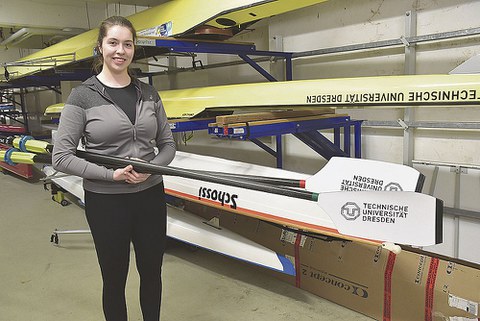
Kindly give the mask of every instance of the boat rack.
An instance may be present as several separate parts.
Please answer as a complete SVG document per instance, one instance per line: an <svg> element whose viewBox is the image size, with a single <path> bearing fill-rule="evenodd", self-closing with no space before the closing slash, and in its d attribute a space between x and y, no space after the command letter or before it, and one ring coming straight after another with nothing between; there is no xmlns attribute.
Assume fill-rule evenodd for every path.
<svg viewBox="0 0 480 321"><path fill-rule="evenodd" d="M28 121L26 112L22 106L24 99L23 92L16 93L12 88L5 88L0 85L0 133L5 132L18 134L22 134L26 133L28 129L26 125ZM14 98L20 94L20 102ZM21 107L20 111L18 107ZM11 125L12 122L15 125Z"/></svg>
<svg viewBox="0 0 480 321"><path fill-rule="evenodd" d="M202 130L208 130L209 134L217 137L226 139L249 140L276 158L277 162L277 168L283 168L282 145L282 136L288 134L292 134L327 160L335 156L351 157L352 141L352 127L353 129L353 156L356 158L361 158L361 128L362 120L352 120L349 115L329 114L329 115L263 120L235 123L222 125L217 122L215 118L202 119L174 120L170 120L170 126L173 132L180 132ZM267 137L269 136L275 136L276 140L276 151L261 141L261 137ZM322 130L333 130L333 141L320 132ZM341 136L343 132L343 141Z"/></svg>
<svg viewBox="0 0 480 321"><path fill-rule="evenodd" d="M334 156L351 156L351 130L353 126L354 136L354 157L361 158L361 121L351 120L349 116L341 115L331 115L306 118L290 119L279 121L248 122L241 125L237 124L230 124L226 126L216 126L217 122L215 118L206 118L182 120L170 120L170 127L173 132L182 132L202 130L208 130L209 134L222 138L245 140L251 141L276 158L278 168L283 168L282 145L282 135L292 134L323 157L329 159ZM145 47L167 48L169 53L178 52L201 53L232 54L237 55L251 66L269 81L277 80L253 60L250 56L276 58L285 59L285 80L292 80L292 53L269 51L260 51L252 44L201 41L158 38L139 38L136 43ZM260 137L276 136L276 150L271 148L260 140ZM318 130L333 130L333 142L322 134ZM343 130L343 145L340 137Z"/></svg>
<svg viewBox="0 0 480 321"><path fill-rule="evenodd" d="M272 75L255 61L251 56L272 59L285 59L285 80L292 80L292 57L293 53L287 52L269 51L257 50L255 45L251 43L239 43L224 41L212 41L189 39L179 39L159 37L138 37L136 44L143 47L146 51L150 48L155 48L160 54L165 53L187 53L194 54L199 53L236 55L253 68L269 81L278 81ZM192 63L193 69L204 69L203 63L195 60L194 56L192 56L193 60ZM149 78L155 74L146 74ZM149 55L155 55L153 50Z"/></svg>
<svg viewBox="0 0 480 321"><path fill-rule="evenodd" d="M27 122L27 115L23 108L20 112L17 108L18 103L14 100L12 90L4 90L0 87L0 134L15 135L23 135L27 134L27 130L26 126ZM24 178L29 179L33 177L33 170L32 165L24 164L11 164L0 158L0 172L4 171L8 171ZM11 147L0 143L0 151L7 150ZM23 97L21 97L21 98L23 102ZM15 123L13 125L9 123Z"/></svg>

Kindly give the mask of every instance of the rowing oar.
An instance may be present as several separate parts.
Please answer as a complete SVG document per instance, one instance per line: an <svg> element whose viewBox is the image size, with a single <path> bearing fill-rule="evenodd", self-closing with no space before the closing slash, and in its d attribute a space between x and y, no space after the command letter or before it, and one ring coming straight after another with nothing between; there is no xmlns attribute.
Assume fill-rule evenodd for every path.
<svg viewBox="0 0 480 321"><path fill-rule="evenodd" d="M130 159L126 159L81 151L77 151L78 156L95 163L107 164L112 167L123 167L131 164L137 172L175 176L234 187L253 190L316 202L319 207L330 217L338 231L342 234L369 239L374 239L418 246L424 246L442 243L443 209L443 202L431 196L411 191L396 192L386 191L358 191L352 192L338 191L324 192L320 191L310 192L284 188L245 180L237 180L229 178L194 172L189 170L156 165ZM422 231L417 233L413 231Z"/></svg>
<svg viewBox="0 0 480 321"><path fill-rule="evenodd" d="M411 167L384 162L360 159L339 157L334 157L318 172L305 180L246 175L178 168L170 166L163 167L161 174L166 175L179 176L168 172L173 171L183 173L188 178L194 178L189 175L193 174L208 177L225 178L230 186L232 181L250 182L275 186L303 188L312 191L320 191L324 192L333 191L385 190L396 191L420 191L424 180L423 175ZM42 157L38 153L33 155L17 153L16 151L10 152L0 158L11 164L15 162L32 164L36 162L51 163L51 158L47 152L53 149L53 145L46 142L32 139L14 138L10 137L9 141L16 147L21 145L30 148L46 154ZM135 162L131 159L124 159L97 154L93 160L89 158L90 153L77 151L78 156L105 166L113 166L119 168ZM303 191L293 190L293 198L303 194L305 199L309 199L311 194ZM158 174L158 168L155 169L151 174ZM137 162L145 165L145 162Z"/></svg>
<svg viewBox="0 0 480 321"><path fill-rule="evenodd" d="M304 188L311 191L359 191L363 190L408 191L422 192L425 176L415 169L405 165L373 160L343 157L332 157L320 171L306 179L275 178L271 177L247 175L220 172L192 170L198 173L203 173L218 176L222 176L234 179L245 179L261 183L290 187L300 188Z"/></svg>
<svg viewBox="0 0 480 321"><path fill-rule="evenodd" d="M219 176L215 176L211 174L199 173L189 170L167 166L156 165L131 159L126 159L81 151L77 150L77 156L97 164L112 168L119 168L132 165L137 172L152 174L163 175L178 176L186 178L195 179L238 187L249 188L265 192L309 200L317 201L317 193L314 193L301 190L289 189L267 184L241 180L236 180L232 178ZM29 164L41 163L48 164L52 164L52 159L50 154L39 154L17 151L14 148L6 151L0 151L0 159L12 165L16 163Z"/></svg>
<svg viewBox="0 0 480 321"><path fill-rule="evenodd" d="M29 152L41 154L51 154L53 150L53 145L48 142L34 139L32 136L0 136L0 143L16 148L20 151L25 152ZM234 179L241 179L253 181L261 183L290 187L305 188L305 180L282 178L277 178L261 176L245 175L226 173L193 170L191 171L213 175L222 176ZM21 156L27 160L29 165L33 160L34 155L24 155ZM7 163L14 164L8 158ZM22 157L18 154L16 154L19 159ZM0 157L0 161L4 159ZM18 163L22 163L22 161L18 161ZM43 159L47 160L48 158Z"/></svg>
<svg viewBox="0 0 480 321"><path fill-rule="evenodd" d="M411 167L399 164L379 161L354 158L340 157L332 157L326 165L318 172L305 180L299 179L280 178L207 171L203 171L192 169L188 170L196 173L228 178L235 180L249 181L266 184L289 187L302 188L312 191L350 191L373 190L404 191L412 191L421 192L425 178L423 174ZM11 136L0 136L0 143L20 149L20 151L46 154L50 154L53 149L53 145L45 141L36 140L29 136L23 136L19 137Z"/></svg>
<svg viewBox="0 0 480 321"><path fill-rule="evenodd" d="M53 150L53 145L48 142L40 140L37 140L30 136L0 136L0 143L17 149L21 152L43 154L51 154ZM224 173L216 173L203 171L191 170L196 172L208 174L214 174L227 177L234 179L243 179L268 184L291 187L304 188L305 186L305 180L299 180L284 178L278 178L259 176ZM22 155L16 154L19 159L22 157L28 161L28 164L32 164L34 155ZM6 162L12 164L13 162L6 161ZM22 163L22 161L18 161L18 163ZM0 160L4 160L1 157ZM48 158L44 158L46 161Z"/></svg>
<svg viewBox="0 0 480 321"><path fill-rule="evenodd" d="M253 190L316 202L319 207L329 216L339 233L356 237L408 244L416 246L428 246L442 242L443 202L431 196L415 192L363 191L348 192L344 191L314 192L284 188L245 180L237 180L229 178L195 172L189 170L156 165L131 159L126 159L81 151L77 151L78 156L92 162L106 165L111 168L120 168L131 164L136 171L145 173L175 176L250 190ZM30 153L31 161L45 161L49 154L41 158L36 154ZM18 152L13 151L10 156L13 161L17 160ZM4 155L0 150L0 159Z"/></svg>

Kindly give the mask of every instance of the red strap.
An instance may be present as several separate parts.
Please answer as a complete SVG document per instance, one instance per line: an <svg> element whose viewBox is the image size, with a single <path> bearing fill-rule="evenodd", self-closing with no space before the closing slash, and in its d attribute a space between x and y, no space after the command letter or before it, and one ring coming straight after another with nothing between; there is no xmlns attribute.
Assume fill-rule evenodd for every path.
<svg viewBox="0 0 480 321"><path fill-rule="evenodd" d="M383 317L383 321L391 321L391 314L392 292L392 276L396 258L396 254L389 252L387 263L385 270L384 279L384 294Z"/></svg>
<svg viewBox="0 0 480 321"><path fill-rule="evenodd" d="M433 321L433 315L432 310L433 312L434 291L436 280L439 263L439 258L431 258L431 260L426 283L425 296L425 321Z"/></svg>

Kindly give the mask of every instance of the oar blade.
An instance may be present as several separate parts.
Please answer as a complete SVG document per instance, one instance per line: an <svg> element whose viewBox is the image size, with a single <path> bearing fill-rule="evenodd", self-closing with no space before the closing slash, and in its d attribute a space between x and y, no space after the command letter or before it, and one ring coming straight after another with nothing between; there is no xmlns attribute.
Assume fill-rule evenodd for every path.
<svg viewBox="0 0 480 321"><path fill-rule="evenodd" d="M404 165L380 161L354 158L340 157L332 157L326 165L316 174L306 180L306 188L311 191L318 192L341 191L363 191L367 190L386 191L414 191L421 192L424 180L424 176L414 168Z"/></svg>
<svg viewBox="0 0 480 321"><path fill-rule="evenodd" d="M394 193L383 191L360 191L358 192L331 192L319 194L318 204L330 217L338 230L342 234L362 238L415 246L428 246L442 243L442 225L443 205L442 201L428 195L414 192L400 192Z"/></svg>

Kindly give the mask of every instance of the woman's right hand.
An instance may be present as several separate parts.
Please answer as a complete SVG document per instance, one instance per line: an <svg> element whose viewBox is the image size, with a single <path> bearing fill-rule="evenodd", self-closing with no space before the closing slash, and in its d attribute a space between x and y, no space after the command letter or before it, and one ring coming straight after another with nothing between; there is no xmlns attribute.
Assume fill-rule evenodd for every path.
<svg viewBox="0 0 480 321"><path fill-rule="evenodd" d="M113 177L114 181L123 181L127 180L127 173L131 172L133 170L133 166L131 165L127 165L126 167L117 169L114 172Z"/></svg>

